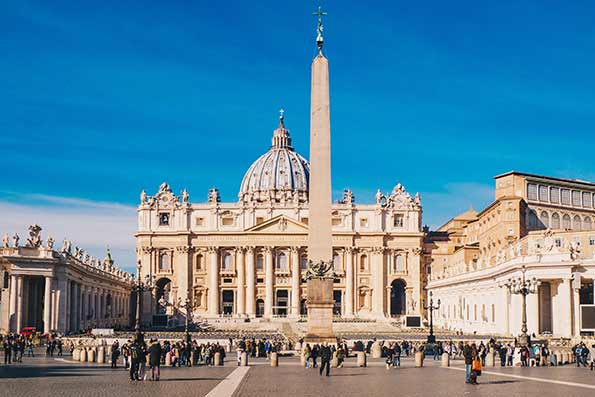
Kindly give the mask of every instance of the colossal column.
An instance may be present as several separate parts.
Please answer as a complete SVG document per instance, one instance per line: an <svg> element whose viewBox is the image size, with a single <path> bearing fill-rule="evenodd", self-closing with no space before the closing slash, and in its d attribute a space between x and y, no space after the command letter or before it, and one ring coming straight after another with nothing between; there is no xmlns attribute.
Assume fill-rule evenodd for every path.
<svg viewBox="0 0 595 397"><path fill-rule="evenodd" d="M246 276L246 313L249 317L253 317L255 314L255 279L254 256L254 247L248 247L246 250L246 270L245 268Z"/></svg>
<svg viewBox="0 0 595 397"><path fill-rule="evenodd" d="M298 317L300 313L300 293L301 273L299 259L299 247L291 247L291 272L292 276L291 281L291 313L292 317Z"/></svg>
<svg viewBox="0 0 595 397"><path fill-rule="evenodd" d="M273 286L274 282L274 274L272 252L272 247L264 247L265 257L265 296L264 317L270 318L273 313L272 306L273 308L273 296L274 290Z"/></svg>
<svg viewBox="0 0 595 397"><path fill-rule="evenodd" d="M237 314L241 316L245 315L245 295L244 290L245 280L244 257L244 249L239 247L236 251L237 275Z"/></svg>
<svg viewBox="0 0 595 397"><path fill-rule="evenodd" d="M346 282L345 291L345 310L344 312L346 317L353 317L354 285L353 257L353 247L346 247L345 252L345 284Z"/></svg>
<svg viewBox="0 0 595 397"><path fill-rule="evenodd" d="M219 290L218 286L219 276L218 255L218 251L217 247L210 247L208 251L210 256L209 271L209 286L208 297L209 295L208 313L213 316L217 316L219 312Z"/></svg>
<svg viewBox="0 0 595 397"><path fill-rule="evenodd" d="M372 312L378 317L384 317L384 295L385 290L383 257L384 255L384 247L375 247L372 252L371 264L372 268L372 283L373 287Z"/></svg>
<svg viewBox="0 0 595 397"><path fill-rule="evenodd" d="M327 15L319 8L317 13L318 19L317 39L318 53L312 63L311 86L310 154L308 251L309 259L318 269L315 276L309 273L308 288L308 329L305 340L311 343L330 342L336 342L332 329L333 307L332 235L331 214L331 177L329 80L328 61L322 53L323 41L322 15ZM327 270L330 265L332 270Z"/></svg>

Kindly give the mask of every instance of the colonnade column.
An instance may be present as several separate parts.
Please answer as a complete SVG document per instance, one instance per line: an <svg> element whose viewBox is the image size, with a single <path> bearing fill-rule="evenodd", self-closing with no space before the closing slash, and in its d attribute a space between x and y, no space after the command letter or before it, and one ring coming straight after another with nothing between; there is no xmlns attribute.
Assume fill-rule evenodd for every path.
<svg viewBox="0 0 595 397"><path fill-rule="evenodd" d="M17 284L16 282L17 290L17 297L16 318L16 333L20 332L22 327L23 313L23 276L18 275L17 278Z"/></svg>
<svg viewBox="0 0 595 397"><path fill-rule="evenodd" d="M527 295L526 301L527 305L527 325L528 331L526 332L530 335L534 333L539 334L539 293L532 293Z"/></svg>
<svg viewBox="0 0 595 397"><path fill-rule="evenodd" d="M208 251L209 255L209 286L208 295L209 299L208 308L208 313L214 316L218 315L219 311L219 290L218 285L219 277L218 254L218 247L209 247Z"/></svg>
<svg viewBox="0 0 595 397"><path fill-rule="evenodd" d="M265 298L264 317L269 318L272 316L273 296L273 290L274 292L273 283L274 271L273 266L272 247L264 247L265 257Z"/></svg>
<svg viewBox="0 0 595 397"><path fill-rule="evenodd" d="M241 316L245 315L245 276L244 253L244 248L241 247L236 250L236 256L237 284L237 314Z"/></svg>
<svg viewBox="0 0 595 397"><path fill-rule="evenodd" d="M300 299L301 295L300 293L301 275L299 255L299 247L291 247L291 272L292 276L291 281L291 315L295 318L299 317L300 311Z"/></svg>
<svg viewBox="0 0 595 397"><path fill-rule="evenodd" d="M43 320L44 322L44 334L48 334L51 330L51 306L52 308L51 299L51 290L52 278L46 275L45 279L44 302Z"/></svg>
<svg viewBox="0 0 595 397"><path fill-rule="evenodd" d="M345 256L345 298L344 313L345 317L353 317L354 313L353 311L354 291L354 280L353 257L353 247L346 247L344 252Z"/></svg>
<svg viewBox="0 0 595 397"><path fill-rule="evenodd" d="M11 275L10 288L11 288L10 293L9 321L9 327L10 331L14 332L18 331L16 329L17 296L17 279L16 275Z"/></svg>
<svg viewBox="0 0 595 397"><path fill-rule="evenodd" d="M246 313L249 317L253 317L255 314L255 280L254 247L247 247L246 252L246 261L245 265L246 281Z"/></svg>
<svg viewBox="0 0 595 397"><path fill-rule="evenodd" d="M422 299L421 278L421 257L422 251L420 248L416 248L411 251L411 253L407 258L407 268L408 272L410 272L413 283L413 297L415 304L413 308L414 312L413 314L422 314Z"/></svg>
<svg viewBox="0 0 595 397"><path fill-rule="evenodd" d="M572 337L572 321L571 284L571 280L567 278L562 280L558 285L558 291L556 299L556 306L553 311L554 315L554 326L557 331L557 336L564 337Z"/></svg>

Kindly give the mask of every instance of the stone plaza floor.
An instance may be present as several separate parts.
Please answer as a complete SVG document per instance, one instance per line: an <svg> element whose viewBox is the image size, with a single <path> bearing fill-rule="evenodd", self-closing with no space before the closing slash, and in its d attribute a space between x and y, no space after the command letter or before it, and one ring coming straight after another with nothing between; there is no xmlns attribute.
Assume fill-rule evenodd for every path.
<svg viewBox="0 0 595 397"><path fill-rule="evenodd" d="M238 367L231 353L225 367L163 368L161 382L131 382L126 371L122 368L114 370L107 365L87 364L71 362L70 357L58 358L47 358L42 355L32 358L23 357L23 364L0 365L0 396L167 396L271 396L275 395L324 396L456 396L460 395L483 396L586 396L595 394L595 371L571 366L540 368L485 368L477 386L464 384L464 368L461 360L454 360L450 368L442 368L439 362L426 357L423 368L415 368L413 358L403 358L401 368L386 370L383 360L370 360L368 368L356 368L355 358L349 358L344 368L331 368L331 377L319 376L316 369L305 369L300 367L298 358L280 358L280 366L273 369L265 359L252 360L249 367Z"/></svg>

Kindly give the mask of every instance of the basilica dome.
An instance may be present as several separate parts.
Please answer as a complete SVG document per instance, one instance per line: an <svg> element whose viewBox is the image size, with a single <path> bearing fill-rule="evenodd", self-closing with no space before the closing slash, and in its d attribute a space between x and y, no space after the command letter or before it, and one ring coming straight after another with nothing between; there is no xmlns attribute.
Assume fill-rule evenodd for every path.
<svg viewBox="0 0 595 397"><path fill-rule="evenodd" d="M296 152L291 145L291 140L289 132L284 125L284 117L281 111L279 126L274 132L270 149L253 163L245 174L240 187L239 200L243 202L273 202L277 203L288 202L300 203L308 201L309 165L307 160Z"/></svg>

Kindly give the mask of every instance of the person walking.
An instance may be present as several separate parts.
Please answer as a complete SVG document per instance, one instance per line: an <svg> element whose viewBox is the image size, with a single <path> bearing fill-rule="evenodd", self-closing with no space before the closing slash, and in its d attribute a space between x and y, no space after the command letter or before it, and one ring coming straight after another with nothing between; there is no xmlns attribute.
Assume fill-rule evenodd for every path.
<svg viewBox="0 0 595 397"><path fill-rule="evenodd" d="M330 348L327 344L325 341L320 349L321 364L320 367L319 371L319 375L322 376L322 374L326 367L326 374L327 378L329 376L330 368L330 363L332 355L331 349Z"/></svg>
<svg viewBox="0 0 595 397"><path fill-rule="evenodd" d="M400 343L396 342L393 349L394 353L394 359L393 366L395 367L399 366L400 368L401 349Z"/></svg>
<svg viewBox="0 0 595 397"><path fill-rule="evenodd" d="M12 341L10 337L6 337L3 342L4 358L4 363L7 364L11 364L12 362Z"/></svg>
<svg viewBox="0 0 595 397"><path fill-rule="evenodd" d="M310 367L310 363L311 349L309 344L306 344L306 345L303 350L303 353L302 353L304 357L306 365L306 368L309 369Z"/></svg>
<svg viewBox="0 0 595 397"><path fill-rule="evenodd" d="M156 339L151 339L149 349L149 363L151 371L151 381L159 381L160 377L160 370L162 350L161 345Z"/></svg>
<svg viewBox="0 0 595 397"><path fill-rule="evenodd" d="M130 347L130 368L129 372L131 381L139 381L139 376L138 372L141 358L142 354L141 348L137 340L135 340Z"/></svg>
<svg viewBox="0 0 595 397"><path fill-rule="evenodd" d="M465 363L466 378L465 383L469 384L471 381L470 376L471 378L471 371L473 362L473 358L474 354L472 349L470 345L466 342L462 350Z"/></svg>

